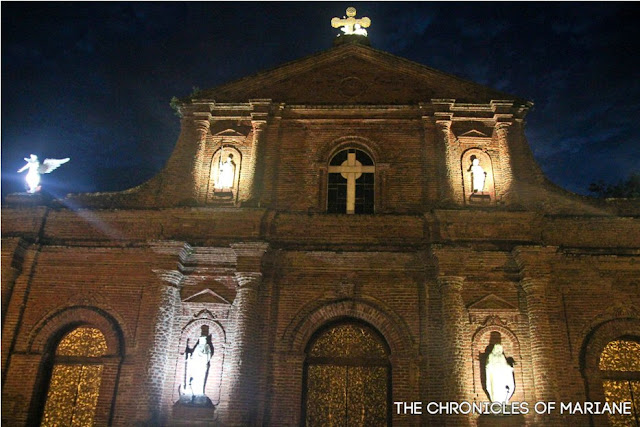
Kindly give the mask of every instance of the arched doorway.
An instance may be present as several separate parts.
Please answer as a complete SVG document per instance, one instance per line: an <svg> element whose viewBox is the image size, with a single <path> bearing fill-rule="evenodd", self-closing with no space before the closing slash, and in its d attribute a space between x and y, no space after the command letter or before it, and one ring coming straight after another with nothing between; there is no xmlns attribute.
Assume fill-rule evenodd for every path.
<svg viewBox="0 0 640 427"><path fill-rule="evenodd" d="M629 402L632 412L628 415L609 415L609 423L613 426L640 426L640 343L636 337L624 337L609 342L602 351L599 362L600 375L602 379L602 385L606 401L610 403Z"/></svg>
<svg viewBox="0 0 640 427"><path fill-rule="evenodd" d="M391 377L389 357L389 348L383 337L369 325L352 319L344 319L328 325L318 331L309 342L306 350L303 409L303 425L310 426L385 426L390 424Z"/></svg>
<svg viewBox="0 0 640 427"><path fill-rule="evenodd" d="M108 352L107 342L104 335L99 329L91 327L78 327L64 335L58 344L55 351L54 362L41 421L41 426L51 426L66 425L70 426L93 425L99 396L103 372L103 358Z"/></svg>

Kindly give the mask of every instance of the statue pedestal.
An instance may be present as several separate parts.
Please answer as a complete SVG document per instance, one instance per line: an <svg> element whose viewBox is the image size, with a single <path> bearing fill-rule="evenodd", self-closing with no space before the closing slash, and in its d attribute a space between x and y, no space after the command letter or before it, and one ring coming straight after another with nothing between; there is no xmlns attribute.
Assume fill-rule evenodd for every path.
<svg viewBox="0 0 640 427"><path fill-rule="evenodd" d="M215 189L212 195L208 201L211 204L219 206L235 206L235 199L233 191L230 189Z"/></svg>
<svg viewBox="0 0 640 427"><path fill-rule="evenodd" d="M217 420L216 408L205 395L202 400L195 403L180 401L176 402L173 407L171 416L170 425L175 426L215 426L220 424Z"/></svg>
<svg viewBox="0 0 640 427"><path fill-rule="evenodd" d="M213 195L215 199L233 199L234 194L232 189L228 189L224 188L226 189L214 189L214 191Z"/></svg>
<svg viewBox="0 0 640 427"><path fill-rule="evenodd" d="M469 204L474 205L487 205L491 204L491 197L489 194L481 193L474 193L469 196Z"/></svg>

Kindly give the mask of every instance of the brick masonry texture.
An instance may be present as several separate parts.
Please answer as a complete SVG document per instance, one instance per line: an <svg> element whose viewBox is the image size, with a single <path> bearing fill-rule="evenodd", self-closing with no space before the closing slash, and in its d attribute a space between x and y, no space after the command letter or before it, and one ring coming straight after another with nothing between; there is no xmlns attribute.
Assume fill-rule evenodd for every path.
<svg viewBox="0 0 640 427"><path fill-rule="evenodd" d="M124 192L69 195L64 201L23 194L9 195L2 210L2 423L31 426L41 417L55 347L65 333L83 324L101 329L108 343L95 425L301 425L307 344L317 330L338 319L364 321L382 334L390 349L390 401L488 401L481 364L496 338L515 361L516 401L604 401L598 356L608 342L622 336L640 338L640 203L629 200L597 200L569 193L549 183L534 160L524 134L524 119L531 103L364 46L347 44L182 100L181 134L164 169L148 182ZM366 151L374 161L374 215L327 214L327 171L332 155L348 147ZM177 405L184 380L186 343L196 341L205 326L215 350L205 391L216 409L189 408ZM477 416L400 415L392 411L393 425L483 425ZM475 152L489 173L489 200L478 204L470 198L469 158ZM222 151L234 154L237 174L230 198L212 191ZM528 425L607 425L607 418L584 416L566 417L526 415Z"/></svg>

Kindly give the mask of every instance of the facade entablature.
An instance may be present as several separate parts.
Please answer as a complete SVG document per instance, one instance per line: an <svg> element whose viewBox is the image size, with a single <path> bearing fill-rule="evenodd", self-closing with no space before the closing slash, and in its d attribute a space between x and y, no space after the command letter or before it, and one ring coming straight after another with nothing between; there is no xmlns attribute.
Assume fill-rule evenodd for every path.
<svg viewBox="0 0 640 427"><path fill-rule="evenodd" d="M183 118L197 118L206 117L210 118L213 104L213 102L198 102L196 103L182 103L178 104L175 108L179 116Z"/></svg>
<svg viewBox="0 0 640 427"><path fill-rule="evenodd" d="M294 117L334 118L343 116L363 118L434 118L438 120L463 121L471 119L495 123L523 119L532 104L523 105L514 101L497 101L493 100L486 104L468 103L458 103L453 99L435 99L415 104L391 104L387 105L377 104L289 104L277 102L267 99L260 99L239 103L219 103L209 100L195 100L190 103L180 104L179 113L184 117L191 117L195 119L208 118L212 120L266 120L271 116Z"/></svg>
<svg viewBox="0 0 640 427"><path fill-rule="evenodd" d="M306 105L287 105L282 111L282 118L323 119L331 120L344 118L357 119L411 119L413 120L421 118L421 113L416 106L408 105Z"/></svg>
<svg viewBox="0 0 640 427"><path fill-rule="evenodd" d="M419 107L424 111L423 115L428 116L432 115L436 117L449 117L450 120L464 120L477 117L480 118L491 119L496 122L513 119L519 119L524 118L530 108L533 104L529 102L525 104L512 100L492 100L488 103L484 104L474 103L457 103L455 99L433 99L429 102L423 102L419 103Z"/></svg>

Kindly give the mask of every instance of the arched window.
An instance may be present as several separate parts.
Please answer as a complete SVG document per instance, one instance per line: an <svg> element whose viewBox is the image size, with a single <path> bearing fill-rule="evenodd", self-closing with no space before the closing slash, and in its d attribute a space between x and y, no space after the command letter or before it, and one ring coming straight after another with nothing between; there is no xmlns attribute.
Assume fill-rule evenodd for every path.
<svg viewBox="0 0 640 427"><path fill-rule="evenodd" d="M607 402L631 402L632 410L632 415L610 415L609 419L611 426L640 426L640 342L629 339L620 339L609 342L605 347L600 356L599 367L603 381L603 389Z"/></svg>
<svg viewBox="0 0 640 427"><path fill-rule="evenodd" d="M349 214L360 213L370 214L374 212L374 185L375 167L372 158L360 149L347 149L339 152L333 156L329 164L328 173L328 213L345 213Z"/></svg>
<svg viewBox="0 0 640 427"><path fill-rule="evenodd" d="M102 358L107 352L107 343L104 335L100 330L90 327L79 327L66 334L61 340L56 348L54 362L41 424L43 426L79 426L92 425L94 420L102 378L103 368Z"/></svg>
<svg viewBox="0 0 640 427"><path fill-rule="evenodd" d="M390 378L389 350L386 343L377 331L365 324L353 321L334 324L324 328L311 339L307 349L307 356L305 364L305 374L304 417L306 426L344 425L365 426L385 426L390 424Z"/></svg>

